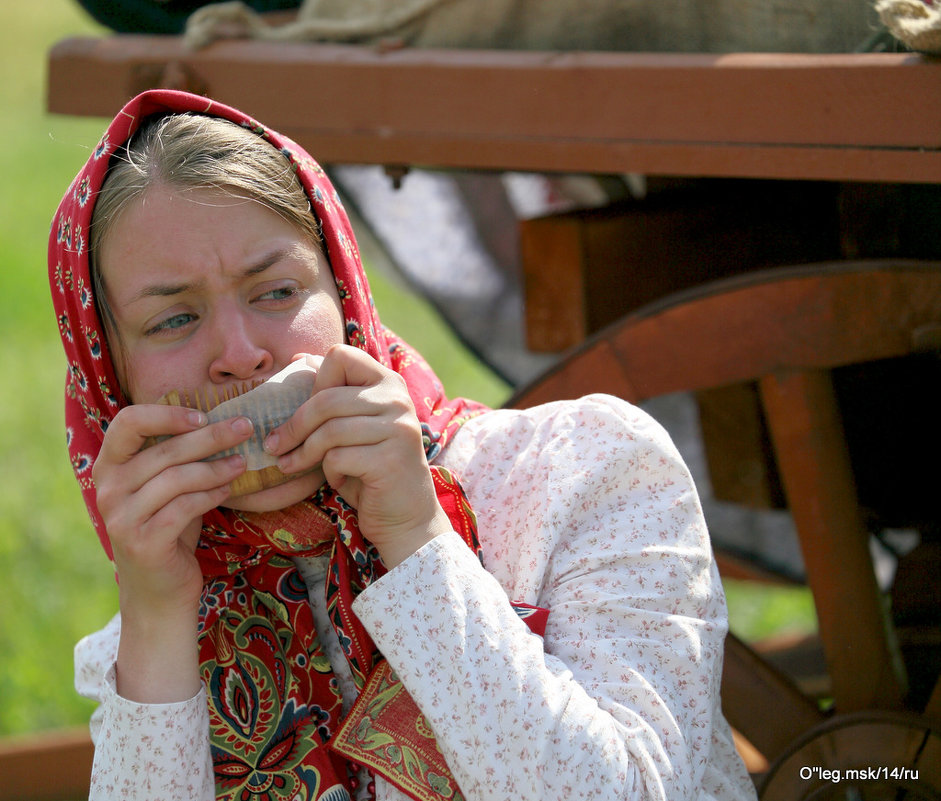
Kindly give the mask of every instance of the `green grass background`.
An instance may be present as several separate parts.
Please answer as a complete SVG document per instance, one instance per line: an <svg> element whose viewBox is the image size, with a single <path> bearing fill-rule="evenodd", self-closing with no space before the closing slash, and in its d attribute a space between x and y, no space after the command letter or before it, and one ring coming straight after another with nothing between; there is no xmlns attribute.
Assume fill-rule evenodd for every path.
<svg viewBox="0 0 941 801"><path fill-rule="evenodd" d="M64 363L48 291L45 250L49 221L63 191L97 142L106 121L59 117L45 113L45 56L52 44L67 36L102 32L72 0L4 1L0 13L0 108L6 131L0 153L0 350L5 381L0 382L0 736L85 723L93 707L73 691L72 647L80 637L104 624L116 610L117 600L111 569L99 548L70 469L65 448L62 403ZM508 389L466 354L433 314L396 285L372 274L375 295L385 321L422 351L453 395L465 395L498 405L506 396ZM805 589L772 590L731 582L727 585L734 628L746 638L760 637L783 628L813 625L812 605Z"/></svg>

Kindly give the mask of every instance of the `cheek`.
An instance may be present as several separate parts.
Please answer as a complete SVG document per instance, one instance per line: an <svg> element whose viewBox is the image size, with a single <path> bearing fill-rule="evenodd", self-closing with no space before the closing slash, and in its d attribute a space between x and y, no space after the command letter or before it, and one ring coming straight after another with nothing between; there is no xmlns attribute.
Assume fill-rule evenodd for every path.
<svg viewBox="0 0 941 801"><path fill-rule="evenodd" d="M162 379L164 372L158 365L128 349L119 338L110 331L107 336L110 356L121 392L126 400L131 404L148 403L158 399L172 388L182 388L175 385L159 392L157 386ZM179 377L179 372L174 373Z"/></svg>
<svg viewBox="0 0 941 801"><path fill-rule="evenodd" d="M143 347L127 349L121 359L124 365L122 383L129 401L136 404L156 402L172 390L186 390L205 387L207 383L207 370L208 358L206 353L193 344L178 349L154 350Z"/></svg>
<svg viewBox="0 0 941 801"><path fill-rule="evenodd" d="M321 294L307 302L295 318L292 325L292 335L295 345L301 345L301 350L323 355L332 346L345 343L345 327L338 301L325 294Z"/></svg>
<svg viewBox="0 0 941 801"><path fill-rule="evenodd" d="M185 390L202 387L206 384L205 376L194 371L189 363L168 363L164 360L144 358L134 362L134 368L129 370L127 388L129 400L135 404L156 402L172 390Z"/></svg>

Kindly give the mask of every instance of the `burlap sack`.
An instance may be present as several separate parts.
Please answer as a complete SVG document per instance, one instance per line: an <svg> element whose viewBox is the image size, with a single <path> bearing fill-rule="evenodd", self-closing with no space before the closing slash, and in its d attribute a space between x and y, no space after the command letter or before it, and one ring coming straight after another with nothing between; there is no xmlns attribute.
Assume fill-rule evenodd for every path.
<svg viewBox="0 0 941 801"><path fill-rule="evenodd" d="M413 47L690 52L851 52L868 39L879 26L870 0L605 0L393 0L304 0L295 22L273 28L239 1L203 7L189 19L187 42L197 47L223 35L271 39L370 43L392 39Z"/></svg>
<svg viewBox="0 0 941 801"><path fill-rule="evenodd" d="M913 50L929 53L941 53L941 6L930 4L924 0L879 0L875 6L883 23L896 38Z"/></svg>

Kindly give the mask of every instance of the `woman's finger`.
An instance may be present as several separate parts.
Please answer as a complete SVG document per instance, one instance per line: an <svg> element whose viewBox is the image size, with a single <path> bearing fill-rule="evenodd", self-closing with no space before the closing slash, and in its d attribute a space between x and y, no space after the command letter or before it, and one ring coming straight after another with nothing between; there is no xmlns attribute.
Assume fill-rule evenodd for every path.
<svg viewBox="0 0 941 801"><path fill-rule="evenodd" d="M394 414L385 409L385 413L377 413L372 415L338 416L330 417L323 423L314 427L312 433L296 447L278 458L278 466L281 471L288 474L303 471L321 464L326 454L335 449L345 447L373 447L394 440L401 435L409 438L416 436L420 441L420 431L416 425L412 433L407 416ZM343 408L349 409L349 404Z"/></svg>
<svg viewBox="0 0 941 801"><path fill-rule="evenodd" d="M249 418L242 416L216 422L197 430L163 440L146 449L158 465L165 467L204 460L238 445L250 438L253 432L253 424Z"/></svg>
<svg viewBox="0 0 941 801"><path fill-rule="evenodd" d="M318 372L312 397L300 407L290 419L267 435L264 448L274 455L283 455L298 447L323 425L338 418L379 418L414 414L414 410L402 377L384 367L367 354L347 346L336 346L328 352Z"/></svg>
<svg viewBox="0 0 941 801"><path fill-rule="evenodd" d="M118 471L116 483L128 492L136 492L155 476L172 466L200 462L242 443L252 435L252 423L246 418L233 418L183 432L146 447L148 437L140 437L140 432L114 432L118 442L107 449L103 448L93 469L93 475L100 486L109 472ZM135 443L140 449L128 456L125 451ZM124 428L130 428L137 420L128 422Z"/></svg>
<svg viewBox="0 0 941 801"><path fill-rule="evenodd" d="M245 470L245 458L236 455L223 459L172 466L160 472L133 493L127 493L123 487L106 485L99 494L99 507L105 517L108 528L120 536L120 532L144 530L154 519L172 521L167 536L172 538L195 515L202 515L221 503L229 494L228 485ZM178 499L210 493L217 501L209 506L194 509L192 500L179 504ZM166 507L172 511L161 519L160 514ZM184 516L174 515L173 510L183 509Z"/></svg>
<svg viewBox="0 0 941 801"><path fill-rule="evenodd" d="M194 431L207 426L208 417L201 411L180 407L157 404L129 405L120 410L111 423L105 436L99 456L116 463L123 463L128 461L141 450L147 440L153 437L170 436Z"/></svg>
<svg viewBox="0 0 941 801"><path fill-rule="evenodd" d="M314 387L314 393L331 387L350 386L366 386L376 383L383 375L385 368L371 356L360 349L347 345L335 345L326 354L317 372Z"/></svg>
<svg viewBox="0 0 941 801"><path fill-rule="evenodd" d="M229 484L245 471L245 458L239 454L216 460L190 463L168 467L148 482L137 494L137 502L145 518L153 517L163 508L172 504L175 500L192 494L227 489ZM199 512L209 511L212 507Z"/></svg>
<svg viewBox="0 0 941 801"><path fill-rule="evenodd" d="M192 520L198 518L219 506L229 497L230 491L227 482L219 486L209 489L191 492L176 496L169 502L158 508L141 528L142 536L153 538L151 543L156 544L156 540L164 538L171 531L174 539L178 538L177 532L185 529L187 523ZM187 542L187 547L194 549L198 533L192 542Z"/></svg>

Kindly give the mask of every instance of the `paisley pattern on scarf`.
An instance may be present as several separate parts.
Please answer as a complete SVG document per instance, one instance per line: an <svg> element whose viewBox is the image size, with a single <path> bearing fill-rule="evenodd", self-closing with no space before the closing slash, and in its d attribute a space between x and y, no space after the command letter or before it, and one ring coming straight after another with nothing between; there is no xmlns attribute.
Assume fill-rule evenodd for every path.
<svg viewBox="0 0 941 801"><path fill-rule="evenodd" d="M349 606L358 594L384 573L378 555L360 533L355 511L326 484L312 499L287 510L257 515L218 509L205 516L197 553L205 581L200 610L199 647L202 676L208 690L217 798L244 801L294 801L348 798L352 787L345 756L328 747L340 726L341 700L338 685L317 635L304 584L290 556L331 554L327 591L330 614L360 690L384 661ZM149 115L171 113L207 114L230 120L266 139L289 160L322 227L325 250L335 277L346 324L347 340L404 377L422 427L426 455L432 460L463 421L486 410L463 399L447 400L438 379L418 354L381 325L374 308L351 228L339 198L322 169L301 147L238 111L197 95L158 89L138 96L117 115L64 197L53 221L49 246L50 285L68 366L65 397L68 450L92 521L109 558L112 550L96 505L91 469L110 421L124 404L92 293L86 240L95 199L111 159ZM361 750L360 758L417 799L438 798L446 766L436 766L420 782L403 775L394 747L383 764L370 749ZM473 514L456 479L433 466L435 489L456 530L479 556ZM413 702L411 728L426 726Z"/></svg>
<svg viewBox="0 0 941 801"><path fill-rule="evenodd" d="M289 512L275 512L264 515L238 515L227 530L219 523L206 522L197 553L207 581L201 601L199 648L202 675L210 705L210 729L218 798L246 801L292 801L297 798L318 798L317 789L346 781L346 764L320 746L328 741L341 713L341 697L329 663L317 638L305 586L288 555L293 552L315 555L329 553L333 543L328 516L311 503L304 503ZM265 553L265 543L279 543L278 552Z"/></svg>

